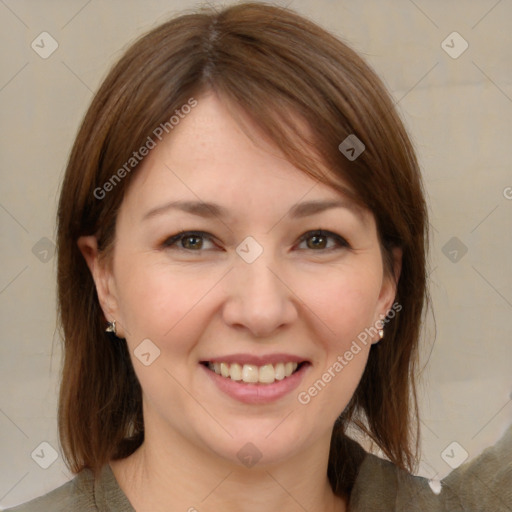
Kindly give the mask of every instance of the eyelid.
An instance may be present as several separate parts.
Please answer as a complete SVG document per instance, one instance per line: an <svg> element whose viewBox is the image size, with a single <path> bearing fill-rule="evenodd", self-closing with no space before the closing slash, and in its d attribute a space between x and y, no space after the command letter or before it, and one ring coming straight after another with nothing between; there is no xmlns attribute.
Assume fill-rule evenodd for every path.
<svg viewBox="0 0 512 512"><path fill-rule="evenodd" d="M346 239L340 235L330 231L318 228L320 229L312 230L305 233L299 238L299 242L302 242L313 236L320 236L333 239L335 240L338 246L333 248L320 250L316 251L312 249L310 251L317 252L326 252L337 249L341 247L350 248L350 245Z"/></svg>
<svg viewBox="0 0 512 512"><path fill-rule="evenodd" d="M336 241L337 247L325 249L306 249L313 252L330 252L330 251L342 248L349 248L351 247L347 240L342 236L330 231L322 229L316 229L314 230L310 230L301 235L298 241L300 243L314 236L320 236L332 239ZM167 238L162 242L161 246L167 248L176 247L176 243L189 236L198 236L213 241L214 236L204 231L181 231ZM190 253L195 252L199 253L209 249L201 249L196 251L179 247L176 249Z"/></svg>
<svg viewBox="0 0 512 512"><path fill-rule="evenodd" d="M161 245L165 248L169 248L175 246L177 242L189 236L196 236L211 240L214 239L213 235L203 231L195 231L189 230L191 231L181 231L165 239ZM177 249L188 252L202 252L204 249L196 251L190 250L180 247Z"/></svg>

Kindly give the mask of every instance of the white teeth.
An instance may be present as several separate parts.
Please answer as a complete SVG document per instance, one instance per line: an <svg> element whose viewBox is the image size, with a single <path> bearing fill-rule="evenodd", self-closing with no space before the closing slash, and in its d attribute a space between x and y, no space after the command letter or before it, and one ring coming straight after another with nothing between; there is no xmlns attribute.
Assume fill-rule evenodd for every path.
<svg viewBox="0 0 512 512"><path fill-rule="evenodd" d="M229 377L230 373L230 371L229 366L225 363L221 363L220 366L220 372L223 377Z"/></svg>
<svg viewBox="0 0 512 512"><path fill-rule="evenodd" d="M225 362L217 363L208 362L209 369L222 376L237 381L242 381L248 383L258 383L271 384L276 380L280 381L289 376L297 369L298 363L294 362L278 363L274 365L270 363L260 367L256 365L250 364L241 365L237 363L230 364Z"/></svg>
<svg viewBox="0 0 512 512"><path fill-rule="evenodd" d="M274 368L272 364L268 364L259 368L259 382L266 383L273 383L275 379L275 372Z"/></svg>
<svg viewBox="0 0 512 512"><path fill-rule="evenodd" d="M281 380L285 378L285 365L282 363L278 363L275 367L275 379L277 380Z"/></svg>
<svg viewBox="0 0 512 512"><path fill-rule="evenodd" d="M233 380L238 381L242 380L242 369L241 365L234 363L236 364L227 365L225 366L229 366L229 377Z"/></svg>
<svg viewBox="0 0 512 512"><path fill-rule="evenodd" d="M258 368L257 366L248 364L245 364L242 369L242 380L247 383L254 383L258 382L259 375Z"/></svg>

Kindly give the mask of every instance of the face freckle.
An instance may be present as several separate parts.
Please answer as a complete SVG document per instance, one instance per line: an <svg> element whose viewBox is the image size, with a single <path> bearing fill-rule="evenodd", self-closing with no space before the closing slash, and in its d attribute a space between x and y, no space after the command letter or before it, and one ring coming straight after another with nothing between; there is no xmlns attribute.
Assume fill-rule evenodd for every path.
<svg viewBox="0 0 512 512"><path fill-rule="evenodd" d="M333 365L353 347L353 341L391 307L395 290L384 274L375 221L369 212L356 211L345 197L294 168L263 140L257 145L248 138L215 95L205 95L180 125L149 154L130 185L119 212L111 277L116 318L126 327L126 338L145 397L145 423L154 437L169 435L236 462L238 449L250 438L270 463L308 450L331 433L332 425L350 399L362 375L373 339L369 339L340 371L334 372ZM295 379L298 385L278 398L251 402L229 393L218 380L232 378L216 375L202 363L211 359L228 360L240 354L258 357L294 358L304 363L298 375L279 379L283 388L287 378ZM308 201L343 201L343 205L292 219L288 213L299 203ZM165 246L162 242L185 230L203 235L200 251L180 242ZM150 340L159 354L150 365L143 365L134 353L143 340ZM224 209L213 215L194 207L176 208L170 202L215 203ZM303 234L322 230L320 250L300 239ZM331 379L319 391L307 393L330 368ZM306 403L297 400L300 392L306 392L311 399ZM276 377L279 361L273 360Z"/></svg>

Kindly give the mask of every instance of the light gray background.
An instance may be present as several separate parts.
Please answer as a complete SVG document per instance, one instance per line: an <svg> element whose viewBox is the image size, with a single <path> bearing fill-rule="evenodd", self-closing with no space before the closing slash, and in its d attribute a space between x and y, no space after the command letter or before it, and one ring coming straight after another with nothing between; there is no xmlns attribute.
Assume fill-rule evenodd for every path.
<svg viewBox="0 0 512 512"><path fill-rule="evenodd" d="M431 285L438 336L432 345L433 325L429 320L425 336L423 363L427 363L420 392L421 396L423 461L419 473L430 478L443 478L451 469L441 454L454 440L460 444L445 451L456 462L463 458L465 449L471 458L498 440L511 420L512 213L511 125L512 113L512 4L510 0L453 1L439 0L293 1L290 5L351 43L369 62L388 85L416 144L428 189L432 229ZM77 127L93 95L110 66L133 39L180 11L198 4L184 0L48 1L0 0L0 48L1 167L0 218L1 235L0 308L2 328L0 366L0 506L9 507L47 492L71 478L60 457L46 470L30 457L43 441L58 449L56 417L60 347L55 332L55 263L48 240L55 240L55 215L59 185ZM42 59L30 46L43 30L49 32L60 46L48 59ZM470 44L458 58L452 58L440 44L455 30ZM468 249L466 254L446 243L455 236ZM455 39L452 52L462 47Z"/></svg>

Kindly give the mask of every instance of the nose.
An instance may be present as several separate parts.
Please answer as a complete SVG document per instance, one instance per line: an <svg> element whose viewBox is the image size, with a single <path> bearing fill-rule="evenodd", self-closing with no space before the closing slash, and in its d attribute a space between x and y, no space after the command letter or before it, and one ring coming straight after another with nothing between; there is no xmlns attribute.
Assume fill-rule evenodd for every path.
<svg viewBox="0 0 512 512"><path fill-rule="evenodd" d="M248 263L241 258L237 258L233 270L229 273L227 283L227 297L223 309L223 318L226 324L234 328L248 330L252 336L260 338L269 337L278 330L292 324L298 316L297 305L297 298L293 292L293 286L285 277L281 267L277 263L275 259L268 255L269 251L264 251L254 262Z"/></svg>

